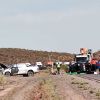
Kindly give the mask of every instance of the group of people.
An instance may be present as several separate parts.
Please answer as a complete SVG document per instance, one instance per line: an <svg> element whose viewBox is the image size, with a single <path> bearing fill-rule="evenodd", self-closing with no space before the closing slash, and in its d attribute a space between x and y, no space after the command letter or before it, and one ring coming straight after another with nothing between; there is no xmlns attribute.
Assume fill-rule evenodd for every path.
<svg viewBox="0 0 100 100"><path fill-rule="evenodd" d="M54 71L54 66L52 64L51 71L51 72L53 75L60 74L61 64L58 62L56 65L56 71Z"/></svg>
<svg viewBox="0 0 100 100"><path fill-rule="evenodd" d="M99 74L100 74L100 60L92 59L91 63L92 65L93 68L94 66L94 73Z"/></svg>

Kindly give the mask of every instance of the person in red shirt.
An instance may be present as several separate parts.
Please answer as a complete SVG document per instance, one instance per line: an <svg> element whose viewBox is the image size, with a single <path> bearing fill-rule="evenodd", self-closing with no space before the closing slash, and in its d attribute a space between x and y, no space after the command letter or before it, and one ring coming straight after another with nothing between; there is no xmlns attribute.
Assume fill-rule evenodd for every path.
<svg viewBox="0 0 100 100"><path fill-rule="evenodd" d="M96 71L96 67L97 61L96 59L92 59L90 63L91 63L92 68L90 68L94 71Z"/></svg>
<svg viewBox="0 0 100 100"><path fill-rule="evenodd" d="M98 62L96 64L96 70L97 74L100 74L100 60L98 60Z"/></svg>

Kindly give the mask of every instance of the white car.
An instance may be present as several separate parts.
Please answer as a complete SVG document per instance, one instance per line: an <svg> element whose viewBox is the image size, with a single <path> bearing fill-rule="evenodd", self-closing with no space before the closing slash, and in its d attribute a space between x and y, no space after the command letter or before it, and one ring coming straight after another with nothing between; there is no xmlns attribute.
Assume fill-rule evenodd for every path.
<svg viewBox="0 0 100 100"><path fill-rule="evenodd" d="M35 72L36 73L39 72L39 67L36 65L34 66L29 63L18 63L20 64L15 64L10 68L4 70L3 74L8 76L16 74L18 75L29 76L33 76Z"/></svg>

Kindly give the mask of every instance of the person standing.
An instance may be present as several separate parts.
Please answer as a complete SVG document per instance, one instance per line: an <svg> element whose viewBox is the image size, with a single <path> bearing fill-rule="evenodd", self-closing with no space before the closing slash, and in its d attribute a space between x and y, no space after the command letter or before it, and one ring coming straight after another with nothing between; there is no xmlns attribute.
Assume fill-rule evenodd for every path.
<svg viewBox="0 0 100 100"><path fill-rule="evenodd" d="M90 63L91 65L91 70L95 72L96 71L96 67L97 61L96 59L92 59Z"/></svg>
<svg viewBox="0 0 100 100"><path fill-rule="evenodd" d="M98 62L96 64L96 70L97 74L100 74L100 60L98 60Z"/></svg>
<svg viewBox="0 0 100 100"><path fill-rule="evenodd" d="M57 74L60 74L60 70L61 66L59 62L58 61L57 68Z"/></svg>

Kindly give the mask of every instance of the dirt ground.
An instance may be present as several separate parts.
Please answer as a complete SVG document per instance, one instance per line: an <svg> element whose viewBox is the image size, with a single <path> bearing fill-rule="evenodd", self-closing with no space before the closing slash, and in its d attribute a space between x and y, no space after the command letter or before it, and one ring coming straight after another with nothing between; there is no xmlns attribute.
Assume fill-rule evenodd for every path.
<svg viewBox="0 0 100 100"><path fill-rule="evenodd" d="M100 87L99 83L98 83L88 80L80 78L74 75L69 75L62 71L60 75L51 75L46 69L45 71L41 71L41 72L36 74L32 77L15 76L7 77L6 78L6 85L5 83L4 88L3 90L1 85L0 92L0 100L100 100L100 95L98 86L99 87Z"/></svg>

